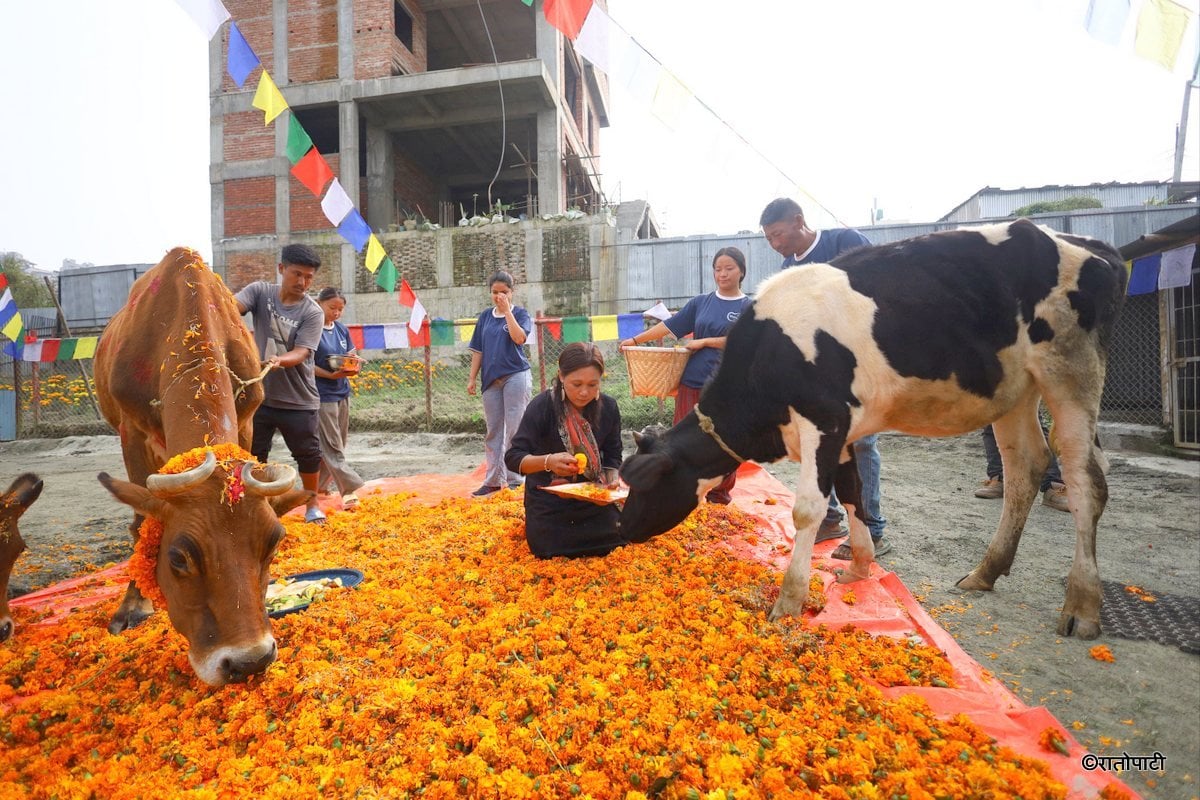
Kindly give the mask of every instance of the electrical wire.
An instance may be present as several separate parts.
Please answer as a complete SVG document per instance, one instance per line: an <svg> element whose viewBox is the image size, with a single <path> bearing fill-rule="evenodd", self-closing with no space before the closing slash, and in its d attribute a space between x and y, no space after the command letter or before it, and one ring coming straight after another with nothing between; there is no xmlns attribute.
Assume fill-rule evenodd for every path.
<svg viewBox="0 0 1200 800"><path fill-rule="evenodd" d="M495 173L487 187L488 210L489 217L493 208L492 195L492 189L503 167L504 155L507 144L506 139L506 113L502 79L500 73L500 67L495 47L483 9L481 0L476 0L482 23L490 46L497 72L497 83L499 92L501 116L501 139L500 154Z"/></svg>

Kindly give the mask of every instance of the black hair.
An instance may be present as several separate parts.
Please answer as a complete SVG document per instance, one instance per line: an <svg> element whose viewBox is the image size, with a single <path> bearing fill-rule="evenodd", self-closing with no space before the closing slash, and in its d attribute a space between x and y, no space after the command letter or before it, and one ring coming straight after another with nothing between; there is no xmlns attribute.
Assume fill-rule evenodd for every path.
<svg viewBox="0 0 1200 800"><path fill-rule="evenodd" d="M790 198L778 198L768 203L761 214L759 223L761 228L776 222L790 219L803 212L801 206L794 200Z"/></svg>
<svg viewBox="0 0 1200 800"><path fill-rule="evenodd" d="M346 298L343 292L337 288L332 286L328 286L321 289L317 297L317 302L324 302L333 299L340 299L346 302Z"/></svg>
<svg viewBox="0 0 1200 800"><path fill-rule="evenodd" d="M588 342L575 342L565 346L559 356L558 361L559 372L554 379L552 387L552 399L558 419L564 418L566 407L565 391L561 380L562 376L590 366L598 369L602 378L606 372L604 358L600 350L595 344ZM581 410L581 415L594 427L600 423L601 405L598 397Z"/></svg>
<svg viewBox="0 0 1200 800"><path fill-rule="evenodd" d="M723 256L727 256L733 260L740 271L739 286L746 276L747 270L745 255L739 248L730 246L719 249L715 254L713 260L713 268L715 269L716 263L719 258Z"/></svg>
<svg viewBox="0 0 1200 800"><path fill-rule="evenodd" d="M301 244L291 244L282 248L280 259L281 263L312 267L315 269L321 267L321 261L315 249L307 245Z"/></svg>
<svg viewBox="0 0 1200 800"><path fill-rule="evenodd" d="M513 289L515 281L512 275L506 271L500 270L493 274L486 284L489 289L497 282L505 284L508 288Z"/></svg>

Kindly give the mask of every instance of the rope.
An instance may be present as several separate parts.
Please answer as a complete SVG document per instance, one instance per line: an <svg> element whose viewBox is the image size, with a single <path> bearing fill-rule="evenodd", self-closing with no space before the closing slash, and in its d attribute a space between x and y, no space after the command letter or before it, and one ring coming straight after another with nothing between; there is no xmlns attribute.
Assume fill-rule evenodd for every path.
<svg viewBox="0 0 1200 800"><path fill-rule="evenodd" d="M727 445L717 433L712 419L703 413L697 403L693 408L698 420L700 429L713 438L716 443L729 455L739 463L743 463L747 460L741 457Z"/></svg>
<svg viewBox="0 0 1200 800"><path fill-rule="evenodd" d="M237 383L239 387L234 394L241 395L249 385L262 381L272 368L270 364L265 365L262 370L256 377L246 380L241 379L227 364L215 363L211 356L206 356L192 362L176 374L174 378L163 391L164 395L186 374L207 364L215 368L227 371L232 381ZM161 404L161 399L152 399L149 403L153 406Z"/></svg>

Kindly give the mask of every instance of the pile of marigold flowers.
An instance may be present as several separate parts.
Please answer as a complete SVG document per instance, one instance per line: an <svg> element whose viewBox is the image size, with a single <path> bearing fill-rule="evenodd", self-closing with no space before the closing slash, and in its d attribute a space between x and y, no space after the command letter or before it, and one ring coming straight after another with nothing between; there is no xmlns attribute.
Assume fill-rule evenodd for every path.
<svg viewBox="0 0 1200 800"><path fill-rule="evenodd" d="M754 522L734 509L706 506L673 532L599 559L537 561L525 548L520 498L506 490L486 502L454 499L429 508L410 497L366 498L356 513L333 513L323 528L290 522L271 577L319 568L352 567L367 573L358 589L331 591L307 610L274 621L279 659L251 683L210 689L193 677L183 642L159 611L138 628L113 637L103 629L109 608L75 615L65 624L37 627L19 618L17 638L0 649L1 787L29 797L147 798L451 797L739 798L813 796L847 798L1063 797L1066 790L1050 778L1045 764L999 746L964 716L939 720L916 695L888 701L876 684L925 686L952 683L951 668L939 651L905 638L874 637L853 629L830 631L810 621L766 622L780 575L714 546L725 537L753 534Z"/></svg>

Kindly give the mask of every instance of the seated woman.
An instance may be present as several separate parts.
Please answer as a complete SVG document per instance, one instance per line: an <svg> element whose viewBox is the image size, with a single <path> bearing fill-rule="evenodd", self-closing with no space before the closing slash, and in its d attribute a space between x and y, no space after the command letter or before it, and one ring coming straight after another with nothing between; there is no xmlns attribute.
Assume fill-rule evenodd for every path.
<svg viewBox="0 0 1200 800"><path fill-rule="evenodd" d="M526 475L524 502L526 518L526 537L531 551L537 558L599 556L627 543L618 533L619 511L612 505L601 506L543 491L546 485L586 481L599 482L611 488L617 485L617 471L622 461L621 420L616 400L599 392L606 364L597 346L589 343L571 343L564 348L558 360L559 372L552 386L529 402L504 460L509 470ZM575 457L582 452L587 461Z"/></svg>

